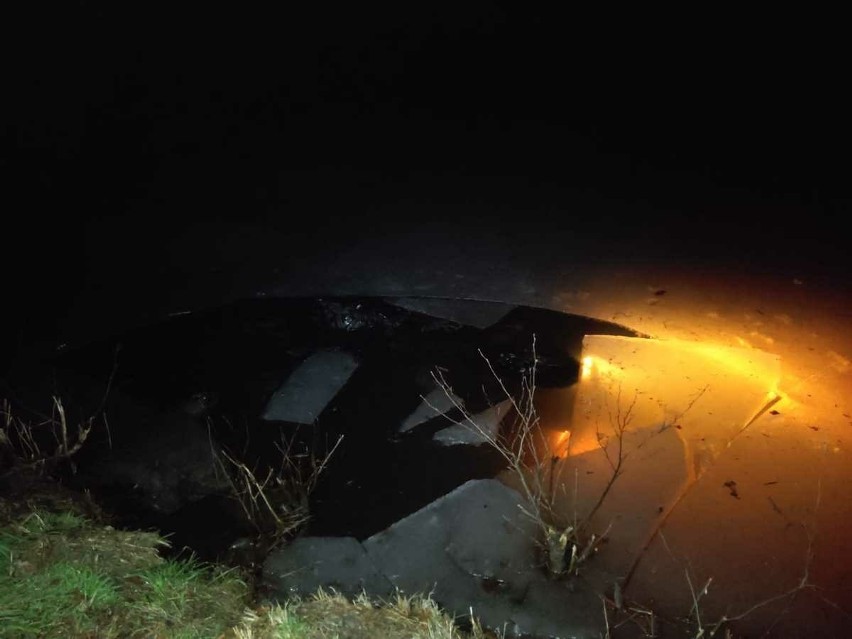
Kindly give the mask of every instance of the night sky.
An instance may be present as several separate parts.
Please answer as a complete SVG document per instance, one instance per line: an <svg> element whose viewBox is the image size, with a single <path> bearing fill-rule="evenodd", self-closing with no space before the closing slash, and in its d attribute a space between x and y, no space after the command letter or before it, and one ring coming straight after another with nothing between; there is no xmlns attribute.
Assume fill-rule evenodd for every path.
<svg viewBox="0 0 852 639"><path fill-rule="evenodd" d="M493 3L460 3L447 13L426 2L422 6L322 7L268 13L212 7L158 9L155 4L80 2L24 8L8 24L13 52L7 59L2 161L7 180L3 250L8 309L12 308L13 342L41 341L62 322L63 308L93 275L109 271L118 283L166 239L207 224L276 228L305 250L328 235L357 238L382 225L408 224L403 203L467 203L483 225L504 226L523 209L530 226L580 197L613 202L607 233L665 245L680 256L701 249L708 260L749 249L768 266L803 260L837 276L849 270L844 219L849 215L850 131L837 62L843 62L826 33L818 50L800 30L728 25L701 36L705 20L683 19L661 33L640 28L626 15L619 24L578 14L552 15L505 11ZM563 229L598 233L599 222L564 213Z"/></svg>

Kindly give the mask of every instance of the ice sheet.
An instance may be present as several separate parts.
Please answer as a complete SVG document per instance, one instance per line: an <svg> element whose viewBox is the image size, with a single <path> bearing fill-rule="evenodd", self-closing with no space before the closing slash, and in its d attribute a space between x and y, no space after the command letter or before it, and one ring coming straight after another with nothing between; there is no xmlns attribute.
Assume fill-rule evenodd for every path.
<svg viewBox="0 0 852 639"><path fill-rule="evenodd" d="M308 357L289 377L270 399L261 418L268 421L285 421L306 424L313 424L328 404L345 384L358 366L358 362L351 354L341 351L320 351Z"/></svg>

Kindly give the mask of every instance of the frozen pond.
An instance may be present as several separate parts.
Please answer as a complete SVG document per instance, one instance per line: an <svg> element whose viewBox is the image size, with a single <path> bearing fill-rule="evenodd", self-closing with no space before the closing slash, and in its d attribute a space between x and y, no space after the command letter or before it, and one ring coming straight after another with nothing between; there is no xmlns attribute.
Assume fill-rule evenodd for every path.
<svg viewBox="0 0 852 639"><path fill-rule="evenodd" d="M201 468L210 463L208 418L232 450L247 450L260 462L274 461L277 437L283 432L307 445L325 447L342 436L344 440L311 497L311 520L304 535L356 540L345 547L366 562L358 544L432 505L468 481L495 477L517 488L517 478L487 441L511 425L523 375L537 368L536 410L553 453L553 521L561 527L577 522L604 539L579 572L556 582L608 600L610 620L636 629L653 615L658 626L695 630L695 597L705 629L729 618L737 635L772 631L772 636L841 636L852 596L845 584L851 557L841 532L852 515L844 490L850 478L850 365L844 297L816 294L798 279L759 288L742 282L727 292L706 283L698 293L688 282L631 272L579 289L553 293L551 304L580 315L490 303L464 309L464 301L343 298L254 301L186 315L93 345L67 349L59 360L75 377L103 378L111 372L115 343L122 342L121 363L115 383L116 410L129 421L124 433L115 421L110 462L102 465L98 441L80 459L81 476L105 488L112 505L126 504L138 522L174 531L177 540L213 557L246 532L215 475ZM482 588L507 584L478 600L493 620L505 612L497 600L508 597L519 620L525 597L508 578L478 573ZM555 596L548 583L526 575L531 607ZM462 406L484 430L476 433L457 424ZM147 445L143 446L130 414L144 416ZM187 410L187 398L213 397L204 410ZM452 382L449 395L435 386L436 369ZM382 588L402 577L397 572L375 576ZM463 614L467 605L448 596L442 604ZM528 570L541 570L539 559L530 556ZM470 585L441 592L470 593ZM424 557L419 566L441 565Z"/></svg>

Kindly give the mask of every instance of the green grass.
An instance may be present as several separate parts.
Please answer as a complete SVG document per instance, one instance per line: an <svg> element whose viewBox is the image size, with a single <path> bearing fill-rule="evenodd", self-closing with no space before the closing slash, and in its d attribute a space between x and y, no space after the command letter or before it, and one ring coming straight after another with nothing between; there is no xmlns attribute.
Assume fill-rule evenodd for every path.
<svg viewBox="0 0 852 639"><path fill-rule="evenodd" d="M99 619L108 617L116 604L120 601L119 589L112 580L89 569L62 562L54 565L11 586L7 580L0 581L0 617L2 624L0 635L27 637L52 636L63 633L67 636L78 636L97 632L99 628Z"/></svg>
<svg viewBox="0 0 852 639"><path fill-rule="evenodd" d="M190 560L174 562L163 560L156 551L165 543L154 533L122 531L91 523L79 516L67 513L34 512L0 528L0 638L46 638L95 637L107 639L129 637L213 638L222 634L240 620L248 600L248 588L235 574Z"/></svg>

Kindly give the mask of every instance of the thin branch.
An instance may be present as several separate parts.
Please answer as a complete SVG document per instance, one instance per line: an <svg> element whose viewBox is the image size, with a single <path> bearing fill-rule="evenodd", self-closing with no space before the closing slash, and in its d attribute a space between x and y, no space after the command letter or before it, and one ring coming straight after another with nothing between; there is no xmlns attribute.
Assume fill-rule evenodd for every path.
<svg viewBox="0 0 852 639"><path fill-rule="evenodd" d="M614 463L608 452L608 444L603 444L599 438L599 443L613 471L605 487L594 506L586 517L583 526L588 525L602 506L617 480L622 475L624 462L627 456L624 452L624 436L628 426L632 419L633 411L639 396L634 396L626 411L622 415L621 408L621 384L619 388L616 401L618 406L614 422L611 410L607 409L610 419L610 424L616 434L618 449L618 453Z"/></svg>

